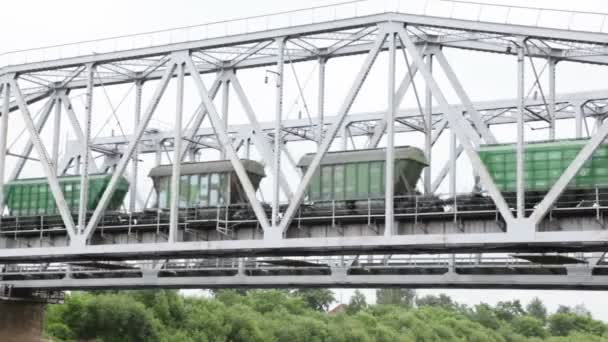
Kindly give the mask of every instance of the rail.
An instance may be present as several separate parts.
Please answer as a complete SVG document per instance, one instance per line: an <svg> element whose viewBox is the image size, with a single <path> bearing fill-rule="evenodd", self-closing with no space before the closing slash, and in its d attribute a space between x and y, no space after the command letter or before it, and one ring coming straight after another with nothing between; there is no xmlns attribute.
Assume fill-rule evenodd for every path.
<svg viewBox="0 0 608 342"><path fill-rule="evenodd" d="M530 26L600 33L605 33L607 29L607 14L581 11L572 11L544 8L501 5L479 2L452 0L361 0L276 13L214 22L198 25L134 34L8 52L0 54L0 65L5 66L129 50L250 33L298 26L385 13L399 13L505 24Z"/></svg>

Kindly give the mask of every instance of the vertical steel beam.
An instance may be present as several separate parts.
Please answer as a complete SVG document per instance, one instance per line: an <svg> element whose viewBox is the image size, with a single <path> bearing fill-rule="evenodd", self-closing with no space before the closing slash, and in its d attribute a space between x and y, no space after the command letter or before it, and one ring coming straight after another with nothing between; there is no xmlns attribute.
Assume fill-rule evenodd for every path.
<svg viewBox="0 0 608 342"><path fill-rule="evenodd" d="M180 181L181 173L181 159L180 159L182 148L182 125L183 109L184 87L184 64L182 60L177 67L177 82L176 86L177 90L176 99L176 110L174 124L174 152L172 170L170 208L170 225L168 241L171 243L176 242L179 220Z"/></svg>
<svg viewBox="0 0 608 342"><path fill-rule="evenodd" d="M516 162L516 201L517 217L522 220L525 216L525 148L524 144L525 104L525 58L524 43L523 40L517 48L517 103L518 107L517 124Z"/></svg>
<svg viewBox="0 0 608 342"><path fill-rule="evenodd" d="M425 88L425 109L424 115L425 121L425 154L429 165L424 170L424 193L428 195L431 194L432 189L431 170L432 165L431 161L432 157L432 140L433 130L432 117L433 105L431 88L427 85ZM431 74L433 73L433 54L428 54L426 63L428 69Z"/></svg>
<svg viewBox="0 0 608 342"><path fill-rule="evenodd" d="M494 201L498 209L508 225L514 222L513 216L505 200L479 156L474 147L472 141L475 138L479 139L479 135L475 132L468 121L462 119L462 115L455 112L448 102L434 78L427 70L421 55L420 55L405 29L401 28L399 32L401 39L407 50L412 56L414 62L418 64L421 73L427 84L431 87L433 94L440 106L442 111L446 114L450 124L450 128L454 129L473 166L479 173L481 181Z"/></svg>
<svg viewBox="0 0 608 342"><path fill-rule="evenodd" d="M556 67L557 61L553 58L549 58L548 61L549 91L548 108L550 121L549 134L549 139L554 141L556 132Z"/></svg>
<svg viewBox="0 0 608 342"><path fill-rule="evenodd" d="M456 133L454 129L450 129L450 158L449 162L450 168L449 166L450 172L450 183L449 181L450 194L452 198L456 198L457 188L457 160L462 150L457 144L457 137Z"/></svg>
<svg viewBox="0 0 608 342"><path fill-rule="evenodd" d="M318 96L317 101L318 111L317 116L318 114L317 144L318 148L320 146L323 139L324 126L325 98L325 74L327 58L322 57L319 59L318 90Z"/></svg>
<svg viewBox="0 0 608 342"><path fill-rule="evenodd" d="M27 130L29 131L31 141L39 156L41 165L44 173L48 181L50 189L55 199L57 207L63 220L65 226L70 239L74 238L76 233L75 226L69 209L58 181L57 176L46 149L41 139L37 129L32 119L29 109L21 91L15 79L11 79L10 83L14 96L19 108Z"/></svg>
<svg viewBox="0 0 608 342"><path fill-rule="evenodd" d="M284 234L288 228L304 198L304 195L312 177L317 170L323 157L330 147L342 125L344 120L361 88L384 43L387 34L386 31L381 31L369 52L350 89L337 115L336 120L330 128L317 152L300 183L286 211L281 224L280 234Z"/></svg>
<svg viewBox="0 0 608 342"><path fill-rule="evenodd" d="M89 167L89 163L90 161L88 157L90 152L91 130L92 112L94 84L95 66L92 64L87 64L87 84L85 110L84 129L83 135L84 139L82 146L81 160L80 192L78 218L78 230L80 234L86 229L86 218L88 206Z"/></svg>
<svg viewBox="0 0 608 342"><path fill-rule="evenodd" d="M229 103L230 85L230 81L226 78L225 78L222 84L223 85L222 98L222 119L224 123L225 129L228 129L229 111ZM223 161L226 157L226 152L225 148L222 148L221 153L221 158Z"/></svg>
<svg viewBox="0 0 608 342"><path fill-rule="evenodd" d="M138 187L137 186L138 182L139 156L139 143L135 149L131 164L131 175L129 205L129 212L134 213L136 210L136 203ZM141 115L142 94L143 88L143 81L138 79L135 83L135 97L134 120L134 129L139 126Z"/></svg>
<svg viewBox="0 0 608 342"><path fill-rule="evenodd" d="M575 137L578 139L582 138L583 134L583 124L585 119L583 107L584 105L580 103L573 103L572 105L574 110L575 118Z"/></svg>
<svg viewBox="0 0 608 342"><path fill-rule="evenodd" d="M212 125L220 144L227 147L227 156L235 170L251 206L264 232L270 231L270 226L264 210L256 196L256 192L234 148L230 137L224 127L224 125L206 88L199 73L190 56L183 56L186 66L191 76L195 83L204 106L210 117Z"/></svg>
<svg viewBox="0 0 608 342"><path fill-rule="evenodd" d="M4 211L4 206L5 202L4 195L5 194L4 187L6 160L7 151L8 131L10 107L10 94L11 92L9 83L3 84L2 93L3 99L2 116L0 119L0 215L2 215Z"/></svg>
<svg viewBox="0 0 608 342"><path fill-rule="evenodd" d="M164 74L159 83L144 114L142 119L118 164L107 187L102 196L91 218L83 235L81 243L85 243L90 237L106 209L115 190L120 178L123 174L146 128L154 113L171 77L175 69L175 62L169 61Z"/></svg>
<svg viewBox="0 0 608 342"><path fill-rule="evenodd" d="M278 52L277 60L276 91L275 116L274 143L274 172L272 196L272 211L271 224L274 230L276 229L279 223L279 209L280 183L278 177L280 175L281 159L282 129L283 94L284 66L284 58L285 38L280 38L276 40Z"/></svg>
<svg viewBox="0 0 608 342"><path fill-rule="evenodd" d="M343 127L342 133L341 136L341 149L342 151L346 151L348 148L349 127L349 123L345 123Z"/></svg>
<svg viewBox="0 0 608 342"><path fill-rule="evenodd" d="M387 88L388 94L387 98L386 129L387 142L385 162L385 227L384 236L388 237L394 235L394 188L395 148L395 127L394 127L396 112L395 104L396 60L396 41L395 32L390 32L387 39L389 48L388 65L388 83Z"/></svg>
<svg viewBox="0 0 608 342"><path fill-rule="evenodd" d="M62 100L62 103L66 111L66 115L70 122L73 131L77 139L81 145L84 144L85 137L82 130L79 122L73 108L71 101L64 91L60 91L58 94L58 98ZM90 151L88 151L89 165L91 172L97 172L97 167L95 162Z"/></svg>
<svg viewBox="0 0 608 342"><path fill-rule="evenodd" d="M56 172L59 173L59 150L61 130L61 120L62 102L60 97L55 94L55 104L54 123L54 127L52 147L52 161L56 169Z"/></svg>

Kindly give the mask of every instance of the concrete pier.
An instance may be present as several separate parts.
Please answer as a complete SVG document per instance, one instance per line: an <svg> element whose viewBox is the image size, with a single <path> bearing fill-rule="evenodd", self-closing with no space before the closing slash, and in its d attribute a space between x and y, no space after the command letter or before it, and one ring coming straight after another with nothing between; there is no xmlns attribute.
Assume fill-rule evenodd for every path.
<svg viewBox="0 0 608 342"><path fill-rule="evenodd" d="M42 332L44 319L45 303L41 301L21 299L8 299L0 298L0 341L5 342L38 342L42 340Z"/></svg>

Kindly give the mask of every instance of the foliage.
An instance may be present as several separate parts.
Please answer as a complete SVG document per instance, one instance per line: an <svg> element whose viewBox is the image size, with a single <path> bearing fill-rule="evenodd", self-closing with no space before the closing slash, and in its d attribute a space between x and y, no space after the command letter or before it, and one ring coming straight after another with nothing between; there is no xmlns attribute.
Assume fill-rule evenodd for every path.
<svg viewBox="0 0 608 342"><path fill-rule="evenodd" d="M296 296L302 298L307 305L314 310L323 311L328 311L331 305L336 300L333 291L326 289L298 289L291 292Z"/></svg>
<svg viewBox="0 0 608 342"><path fill-rule="evenodd" d="M376 303L384 305L388 304L391 305L398 305L406 307L412 307L414 303L416 296L416 291L412 289L400 288L385 288L383 289L378 289L376 292Z"/></svg>
<svg viewBox="0 0 608 342"><path fill-rule="evenodd" d="M364 294L357 290L352 297L347 312L339 314L328 314L324 312L334 299L330 290L258 290L240 291L224 290L214 292L214 298L183 297L176 291L150 291L83 293L73 293L67 296L64 304L49 306L46 314L45 333L51 341L95 341L224 342L266 341L273 342L436 342L450 341L469 342L576 342L580 341L608 342L608 330L605 324L592 318L582 307L564 308L549 316L543 303L537 298L524 307L519 301L500 302L495 306L483 303L470 307L460 305L445 295L418 297L416 307L409 305L412 292L378 290L379 305L368 305Z"/></svg>
<svg viewBox="0 0 608 342"><path fill-rule="evenodd" d="M546 308L540 299L536 297L526 306L526 313L531 316L539 320L544 324L546 322L547 316L547 310Z"/></svg>
<svg viewBox="0 0 608 342"><path fill-rule="evenodd" d="M347 311L349 314L353 314L358 313L358 312L367 308L367 303L366 298L364 294L358 290L356 290L351 298L349 303L348 306Z"/></svg>

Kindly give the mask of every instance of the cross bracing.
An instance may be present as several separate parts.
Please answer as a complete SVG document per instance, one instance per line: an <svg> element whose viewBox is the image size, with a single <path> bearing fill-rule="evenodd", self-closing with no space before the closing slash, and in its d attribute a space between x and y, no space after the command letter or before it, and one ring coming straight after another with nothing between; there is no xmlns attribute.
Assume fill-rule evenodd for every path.
<svg viewBox="0 0 608 342"><path fill-rule="evenodd" d="M605 89L557 94L555 79L562 62L606 67L608 38L603 26L593 30L545 27L540 13L534 25L485 19L482 8L476 18L405 12L398 6L375 12L360 12L344 17L298 22L243 32L226 30L221 34L202 38L196 35L151 45L113 45L126 47L95 51L85 48L67 55L45 53L43 58L23 60L24 52L10 56L13 61L0 68L3 110L0 140L1 182L26 178L27 165L35 165L50 186L57 216L3 217L0 226L0 261L8 263L33 262L150 259L260 255L273 256L326 254L472 252L604 252L608 239L605 229L605 188L599 184L575 198L561 196L568 184L608 136L608 93ZM389 164L394 158L396 145L423 136L421 145L430 164L416 194L396 197L393 185L387 182L383 197L372 198L355 213L331 201L312 203L322 209L308 216L307 188L322 160L330 152L381 147ZM210 156L216 150L220 159L229 160L250 207L246 218L230 218L230 207L218 208L215 217L200 217L197 211L179 209L181 163ZM525 193L522 154L534 130L544 132L543 139L588 138L588 142L547 193ZM504 100L473 101L449 52L463 51L480 56L477 61L499 55L509 61L517 76ZM479 156L480 145L517 142L517 192L501 193ZM81 198L86 198L88 176L99 171L112 176L96 207L69 208L60 188L59 177L66 173L80 176ZM137 179L146 177L145 156L155 154L156 164L173 163L170 208L160 211L149 188L143 188ZM270 111L256 107L256 93L243 75L260 70L272 90ZM351 74L342 81L337 110L331 112L324 107L332 90L324 85L334 69ZM253 158L264 161L268 190L257 190L241 160ZM131 196L117 213L106 210L123 174L131 180ZM23 122L24 132L19 153L7 140L7 129L16 119ZM364 88L375 68L384 68L382 98ZM300 111L297 118L288 117L287 86L291 82ZM304 152L316 153L308 170L298 170L296 157ZM355 101L381 102L379 110L353 111ZM453 286L484 286L482 280L456 279ZM115 123L112 135L102 133L97 121ZM238 124L229 116L236 104L243 107ZM552 281L544 279L519 287L545 287ZM331 277L309 285L318 286L340 281ZM477 202L459 196L474 189ZM198 104L188 120L188 100ZM465 190L457 186L467 178L472 186ZM385 179L393 179L393 168L386 167ZM133 103L134 109L124 110L125 98ZM571 127L567 134L558 128L561 122ZM307 88L309 78L314 78L312 96ZM80 287L62 281L59 288ZM312 64L314 68L306 78L303 70ZM126 286L149 286L138 280ZM180 281L162 286L191 285ZM369 279L351 283L364 286ZM61 137L68 129L71 139Z"/></svg>

